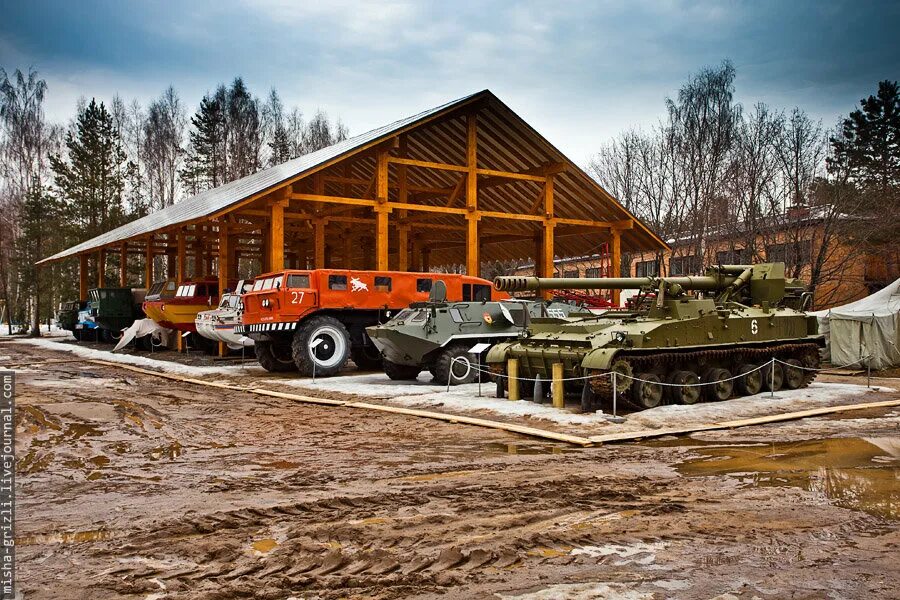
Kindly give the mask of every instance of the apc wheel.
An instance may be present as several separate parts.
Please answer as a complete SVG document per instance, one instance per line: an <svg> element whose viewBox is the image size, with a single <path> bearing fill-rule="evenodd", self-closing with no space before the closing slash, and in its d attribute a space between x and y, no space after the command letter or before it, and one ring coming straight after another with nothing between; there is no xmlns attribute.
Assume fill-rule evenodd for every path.
<svg viewBox="0 0 900 600"><path fill-rule="evenodd" d="M395 380L416 380L422 369L418 366L403 365L384 360L383 363L383 369L390 379Z"/></svg>
<svg viewBox="0 0 900 600"><path fill-rule="evenodd" d="M445 386L448 382L452 385L475 382L478 374L477 368L466 346L455 345L447 348L439 355L435 363L434 372L436 382ZM452 367L453 378L450 377Z"/></svg>
<svg viewBox="0 0 900 600"><path fill-rule="evenodd" d="M703 379L703 383L707 384L703 389L706 400L711 401L723 401L729 399L732 395L734 387L734 380L731 379L732 375L727 369L721 368L712 368L705 373Z"/></svg>
<svg viewBox="0 0 900 600"><path fill-rule="evenodd" d="M506 378L502 376L497 376L495 380L496 386L496 390L495 397L502 399L505 397L506 385Z"/></svg>
<svg viewBox="0 0 900 600"><path fill-rule="evenodd" d="M806 376L802 368L802 363L796 359L789 359L785 362L789 364L783 366L783 387L790 390L802 388L805 382Z"/></svg>
<svg viewBox="0 0 900 600"><path fill-rule="evenodd" d="M771 364L771 362L767 364L760 370L762 379L763 389L767 391L777 392L781 389L784 379L784 371L781 364L776 362Z"/></svg>
<svg viewBox="0 0 900 600"><path fill-rule="evenodd" d="M254 346L257 359L263 368L270 372L284 372L293 371L297 368L294 362L289 346L285 344L279 344L269 341L257 341Z"/></svg>
<svg viewBox="0 0 900 600"><path fill-rule="evenodd" d="M637 375L637 380L634 381L632 389L632 398L635 404L641 408L647 409L655 407L659 405L663 397L663 387L660 383L660 379L656 374L650 373L642 373Z"/></svg>
<svg viewBox="0 0 900 600"><path fill-rule="evenodd" d="M350 336L345 326L335 318L326 316L319 316L312 318L300 325L295 335L292 345L292 353L294 361L301 374L308 376L313 375L313 366L317 376L329 376L338 373L346 364L350 351Z"/></svg>
<svg viewBox="0 0 900 600"><path fill-rule="evenodd" d="M364 345L351 347L350 356L353 361L357 366L359 370L379 370L388 361L383 361L380 353L374 345Z"/></svg>
<svg viewBox="0 0 900 600"><path fill-rule="evenodd" d="M670 399L674 402L680 404L691 405L697 403L700 399L700 393L701 389L698 385L700 381L699 377L694 373L690 371L676 371L671 375L669 383L674 384L673 386L669 386Z"/></svg>
<svg viewBox="0 0 900 600"><path fill-rule="evenodd" d="M762 371L752 364L747 363L741 365L738 369L738 373L739 377L736 381L736 386L740 395L748 396L758 394L762 388Z"/></svg>

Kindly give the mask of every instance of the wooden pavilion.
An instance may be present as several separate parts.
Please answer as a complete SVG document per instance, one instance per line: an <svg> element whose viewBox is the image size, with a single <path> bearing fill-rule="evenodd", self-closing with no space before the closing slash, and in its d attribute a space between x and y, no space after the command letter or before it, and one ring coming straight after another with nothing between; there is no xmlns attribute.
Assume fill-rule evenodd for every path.
<svg viewBox="0 0 900 600"><path fill-rule="evenodd" d="M196 277L218 276L221 290L237 277L238 258L257 258L262 273L287 268L327 267L407 271L424 271L439 265L465 265L466 273L478 275L483 261L532 257L540 274L553 275L554 255L588 255L604 242L609 244L614 276L618 274L621 251L665 250L667 245L586 174L487 89L194 196L45 259L38 264L76 257L80 260L80 298L86 299L92 270L96 286L104 286L107 255L117 252L121 286L126 286L128 257L143 261L146 287L163 274L180 281ZM169 274L153 273L154 256L169 256Z"/></svg>

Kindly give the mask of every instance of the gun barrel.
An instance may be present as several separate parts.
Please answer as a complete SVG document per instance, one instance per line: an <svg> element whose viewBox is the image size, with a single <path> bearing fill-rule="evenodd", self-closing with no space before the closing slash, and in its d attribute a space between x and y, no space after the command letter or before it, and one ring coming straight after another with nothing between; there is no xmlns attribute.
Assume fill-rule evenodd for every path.
<svg viewBox="0 0 900 600"><path fill-rule="evenodd" d="M642 289L658 287L661 279L654 277L614 278L548 278L525 276L506 276L495 278L494 285L497 290L513 292L520 291L534 291L552 289ZM738 278L731 276L686 276L661 278L668 286L677 285L686 290L695 290L712 291L724 289Z"/></svg>

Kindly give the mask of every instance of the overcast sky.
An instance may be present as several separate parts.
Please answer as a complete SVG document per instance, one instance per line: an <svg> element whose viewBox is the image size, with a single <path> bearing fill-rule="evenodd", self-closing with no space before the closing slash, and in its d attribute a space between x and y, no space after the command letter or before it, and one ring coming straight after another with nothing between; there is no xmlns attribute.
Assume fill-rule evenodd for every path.
<svg viewBox="0 0 900 600"><path fill-rule="evenodd" d="M204 93L240 74L259 97L275 85L287 106L298 105L307 115L319 107L344 120L353 135L487 87L578 163L585 164L597 147L625 128L652 124L663 116L664 102L693 71L729 58L737 68L737 98L746 105L761 101L780 108L800 107L829 125L876 89L878 80L900 78L900 1L643 1L633 0L477 2L409 2L386 0L358 3L347 0L197 0L177 2L130 2L122 0L0 0L0 65L8 71L33 66L48 81L47 113L53 120L69 120L78 96L108 100L116 93L145 103L173 83L192 113Z"/></svg>

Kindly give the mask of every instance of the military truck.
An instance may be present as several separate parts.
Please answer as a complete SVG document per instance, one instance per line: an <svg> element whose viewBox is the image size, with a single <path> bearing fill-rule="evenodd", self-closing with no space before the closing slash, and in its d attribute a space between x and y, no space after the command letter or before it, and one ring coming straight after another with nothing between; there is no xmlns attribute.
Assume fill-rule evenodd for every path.
<svg viewBox="0 0 900 600"><path fill-rule="evenodd" d="M523 299L471 302L448 302L443 281L437 281L427 302L414 303L383 324L367 327L366 332L383 357L383 369L390 378L396 380L415 380L423 370L429 370L435 382L443 385L474 382L481 374L470 350L477 343L493 344L500 341L517 338L533 317L549 317L562 318L582 309L573 303L540 301Z"/></svg>
<svg viewBox="0 0 900 600"><path fill-rule="evenodd" d="M98 341L105 340L102 335L102 331L94 320L90 312L88 301L73 301L61 302L58 308L57 316L57 320L61 328L71 331L77 341Z"/></svg>
<svg viewBox="0 0 900 600"><path fill-rule="evenodd" d="M93 319L100 329L102 338L109 340L116 339L121 335L122 330L130 326L137 319L145 317L142 306L147 289L139 288L115 287L117 288L97 288L89 290L88 308Z"/></svg>
<svg viewBox="0 0 900 600"><path fill-rule="evenodd" d="M719 265L708 268L705 276L580 279L517 277L501 277L494 280L497 289L509 291L553 289L637 289L641 295L656 294L651 302L635 301L636 310L611 311L601 316L572 316L562 322L534 319L521 339L495 345L486 357L493 372L505 377L510 359L516 359L524 396L535 389L530 379L550 379L553 363L562 363L567 394L581 393L582 407L589 410L597 401L609 401L613 392L639 408L652 408L664 401L690 405L702 399L718 401L737 395L753 395L764 389L797 388L810 384L819 364L819 348L824 345L824 336L818 334L816 318L797 309L808 306L811 298L799 281L786 279L783 262L751 265ZM498 396L504 395L505 378L499 377Z"/></svg>
<svg viewBox="0 0 900 600"><path fill-rule="evenodd" d="M269 371L299 371L304 375L332 375L340 371L350 357L360 369L381 369L381 355L366 335L365 328L385 321L413 303L427 300L435 282L442 279L446 284L448 297L455 301L499 300L509 295L494 291L490 282L479 278L455 274L318 269L314 270L288 270L261 275L256 278L252 290L242 295L243 306L242 323L234 332L254 339L256 355L261 365Z"/></svg>

